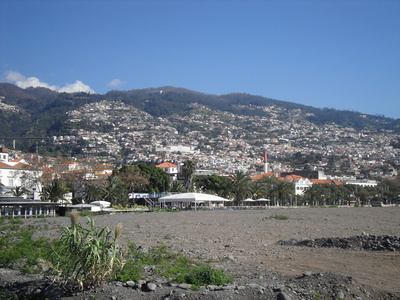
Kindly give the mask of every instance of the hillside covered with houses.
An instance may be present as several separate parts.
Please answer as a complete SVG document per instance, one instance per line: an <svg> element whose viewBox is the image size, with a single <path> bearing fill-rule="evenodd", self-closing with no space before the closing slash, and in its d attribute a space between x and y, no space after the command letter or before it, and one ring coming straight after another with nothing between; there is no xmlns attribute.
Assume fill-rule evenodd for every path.
<svg viewBox="0 0 400 300"><path fill-rule="evenodd" d="M305 190L315 184L350 184L365 187L376 187L383 181L397 182L400 150L398 120L346 111L340 112L330 109L318 109L287 102L249 95L235 94L222 96L208 95L171 87L123 92L112 91L104 95L54 93L42 88L23 90L8 84L0 84L0 113L5 123L16 125L7 127L0 138L4 151L0 165L1 184L6 187L26 186L27 190L43 190L37 183L23 181L15 174L32 172L30 177L46 174L48 180L53 180L62 173L74 172L76 176L85 180L98 180L106 178L123 166L158 165L169 164L174 166L174 174L169 173L170 182L180 181L179 171L185 161L195 161L197 176L219 176L228 178L239 172L253 178L272 177L294 183L293 196L302 196ZM314 172L313 178L304 176L305 172ZM169 168L159 168L167 173ZM163 190L171 190L169 185Z"/></svg>

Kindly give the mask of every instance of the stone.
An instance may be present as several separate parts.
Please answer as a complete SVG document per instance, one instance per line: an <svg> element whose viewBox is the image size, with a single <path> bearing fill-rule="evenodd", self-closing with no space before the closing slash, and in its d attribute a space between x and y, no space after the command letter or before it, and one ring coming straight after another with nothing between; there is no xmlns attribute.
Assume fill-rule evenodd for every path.
<svg viewBox="0 0 400 300"><path fill-rule="evenodd" d="M135 287L136 283L133 281L127 281L126 284L127 287Z"/></svg>
<svg viewBox="0 0 400 300"><path fill-rule="evenodd" d="M286 294L282 292L281 292L277 295L277 299L280 300L291 300L291 297L290 297Z"/></svg>
<svg viewBox="0 0 400 300"><path fill-rule="evenodd" d="M256 283L250 283L246 285L248 286L247 287L260 290L266 289L264 287Z"/></svg>
<svg viewBox="0 0 400 300"><path fill-rule="evenodd" d="M335 299L344 299L344 297L345 297L343 292L341 291L340 291L336 294Z"/></svg>
<svg viewBox="0 0 400 300"><path fill-rule="evenodd" d="M189 284L188 284L182 283L184 284L179 284L176 286L182 289L188 290L191 289L191 285Z"/></svg>
<svg viewBox="0 0 400 300"><path fill-rule="evenodd" d="M154 283L150 282L146 284L146 286L147 290L151 291L155 291L157 287L158 286Z"/></svg>

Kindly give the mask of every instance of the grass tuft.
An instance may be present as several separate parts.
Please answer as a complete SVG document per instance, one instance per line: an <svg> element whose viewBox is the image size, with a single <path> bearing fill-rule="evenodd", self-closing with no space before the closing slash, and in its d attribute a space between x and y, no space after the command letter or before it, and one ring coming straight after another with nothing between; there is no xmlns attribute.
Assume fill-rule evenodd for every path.
<svg viewBox="0 0 400 300"><path fill-rule="evenodd" d="M288 220L289 218L289 217L285 215L281 215L276 214L272 215L268 217L264 218L267 219L283 220Z"/></svg>

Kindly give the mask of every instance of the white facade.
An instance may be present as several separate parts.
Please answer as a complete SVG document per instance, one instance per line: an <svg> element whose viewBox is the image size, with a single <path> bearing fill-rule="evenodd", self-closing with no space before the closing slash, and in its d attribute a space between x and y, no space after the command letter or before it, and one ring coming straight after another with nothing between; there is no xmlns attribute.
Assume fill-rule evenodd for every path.
<svg viewBox="0 0 400 300"><path fill-rule="evenodd" d="M9 157L8 150L7 148L0 148L0 162L7 162L9 161Z"/></svg>
<svg viewBox="0 0 400 300"><path fill-rule="evenodd" d="M314 184L307 178L303 178L298 181L295 181L295 195L303 195L305 190Z"/></svg>
<svg viewBox="0 0 400 300"><path fill-rule="evenodd" d="M0 182L2 186L4 186L2 193L9 192L17 187L22 187L29 191L29 195L24 195L25 198L30 197L33 195L34 199L39 199L39 196L42 189L40 181L42 174L42 170L35 170L32 168L22 160L10 162L8 161L8 149L1 148L0 152L2 159L6 155L6 160L0 160ZM7 151L5 154L4 149Z"/></svg>

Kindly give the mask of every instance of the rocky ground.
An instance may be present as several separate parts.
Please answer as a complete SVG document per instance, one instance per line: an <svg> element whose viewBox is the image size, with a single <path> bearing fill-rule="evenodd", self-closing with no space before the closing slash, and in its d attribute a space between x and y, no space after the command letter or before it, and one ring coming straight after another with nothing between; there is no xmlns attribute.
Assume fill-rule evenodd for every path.
<svg viewBox="0 0 400 300"><path fill-rule="evenodd" d="M101 227L108 226L113 230L119 222L125 226L121 241L132 240L145 249L165 243L171 251L180 252L189 257L202 260L212 259L214 267L225 269L227 274L234 276L234 283L222 287L211 286L205 287L199 291L193 291L186 285L174 285L165 280L149 276L145 282L114 283L106 284L94 289L70 295L65 294L40 275L23 276L12 270L0 270L0 287L6 287L10 290L45 291L50 298L70 300L89 299L292 299L400 299L400 255L398 251L400 220L400 207L349 207L347 208L304 208L257 210L188 211L172 213L130 213L111 215L95 216L96 224ZM59 226L69 226L69 217L25 220L28 223L44 223L43 230L38 231L36 235L57 236ZM286 220L278 216L287 216Z"/></svg>

